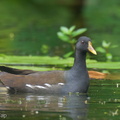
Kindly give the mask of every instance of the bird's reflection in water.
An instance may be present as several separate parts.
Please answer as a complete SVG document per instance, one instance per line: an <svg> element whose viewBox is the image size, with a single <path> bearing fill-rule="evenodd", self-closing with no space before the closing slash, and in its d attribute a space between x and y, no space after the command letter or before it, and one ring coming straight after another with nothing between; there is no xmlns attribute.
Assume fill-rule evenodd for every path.
<svg viewBox="0 0 120 120"><path fill-rule="evenodd" d="M16 116L25 117L31 116L33 117L29 119L32 120L33 120L32 118L36 119L36 116L38 119L38 117L42 119L54 120L82 120L87 119L88 104L87 103L88 98L87 95L70 95L64 96L58 95L60 96L53 95L55 96L45 95L45 96L30 94L21 94L13 95L8 94L10 95L1 95L1 105L0 110L5 113L10 117L13 113L15 117ZM19 111L20 112L15 112L15 111Z"/></svg>

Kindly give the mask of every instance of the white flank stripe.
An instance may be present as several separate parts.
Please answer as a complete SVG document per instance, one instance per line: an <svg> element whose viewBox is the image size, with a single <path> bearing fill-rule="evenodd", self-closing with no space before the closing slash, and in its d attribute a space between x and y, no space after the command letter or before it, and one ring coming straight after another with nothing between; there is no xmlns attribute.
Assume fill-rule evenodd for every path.
<svg viewBox="0 0 120 120"><path fill-rule="evenodd" d="M35 85L35 87L42 89L46 89L46 87L38 85Z"/></svg>
<svg viewBox="0 0 120 120"><path fill-rule="evenodd" d="M26 84L26 86L32 88L33 90L34 87L32 85L28 84Z"/></svg>
<svg viewBox="0 0 120 120"><path fill-rule="evenodd" d="M64 83L58 83L58 85L64 85Z"/></svg>
<svg viewBox="0 0 120 120"><path fill-rule="evenodd" d="M7 89L10 89L10 87L6 86Z"/></svg>
<svg viewBox="0 0 120 120"><path fill-rule="evenodd" d="M51 85L47 83L43 84L48 87L51 87Z"/></svg>
<svg viewBox="0 0 120 120"><path fill-rule="evenodd" d="M46 87L38 85L34 85L26 84L26 86L33 89L37 88L44 89L48 89Z"/></svg>

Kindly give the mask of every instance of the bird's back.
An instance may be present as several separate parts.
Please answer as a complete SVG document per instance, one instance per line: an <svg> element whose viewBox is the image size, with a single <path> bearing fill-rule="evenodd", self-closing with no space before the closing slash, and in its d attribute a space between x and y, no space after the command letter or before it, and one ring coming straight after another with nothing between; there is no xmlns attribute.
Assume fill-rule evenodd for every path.
<svg viewBox="0 0 120 120"><path fill-rule="evenodd" d="M10 89L13 88L19 92L30 92L47 91L56 90L52 88L56 88L57 91L57 85L58 87L58 88L64 85L65 84L64 75L64 71L47 71L45 72L37 72L26 75L11 74L11 73L4 72L0 72L0 77L1 83L5 86L9 87Z"/></svg>

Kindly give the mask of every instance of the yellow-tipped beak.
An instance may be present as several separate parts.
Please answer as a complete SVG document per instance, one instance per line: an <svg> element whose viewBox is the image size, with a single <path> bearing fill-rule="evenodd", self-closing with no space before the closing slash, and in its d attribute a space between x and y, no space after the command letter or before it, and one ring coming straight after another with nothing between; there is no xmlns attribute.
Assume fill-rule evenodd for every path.
<svg viewBox="0 0 120 120"><path fill-rule="evenodd" d="M93 47L92 48L92 44L89 40L88 45L88 50L92 53L96 55L97 55L97 53Z"/></svg>

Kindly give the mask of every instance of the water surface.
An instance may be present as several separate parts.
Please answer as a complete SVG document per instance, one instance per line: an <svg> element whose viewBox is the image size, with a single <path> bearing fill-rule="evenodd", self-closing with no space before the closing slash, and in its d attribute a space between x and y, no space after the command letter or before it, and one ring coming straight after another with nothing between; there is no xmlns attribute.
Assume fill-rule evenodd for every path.
<svg viewBox="0 0 120 120"><path fill-rule="evenodd" d="M88 94L77 94L79 93L73 94L75 95L71 94L65 96L61 95L57 96L58 95L50 95L30 94L9 94L5 92L1 92L0 95L0 120L4 119L9 120L60 120L109 120L118 120L120 117L120 81L115 79L113 80L91 80L90 88L89 89Z"/></svg>

